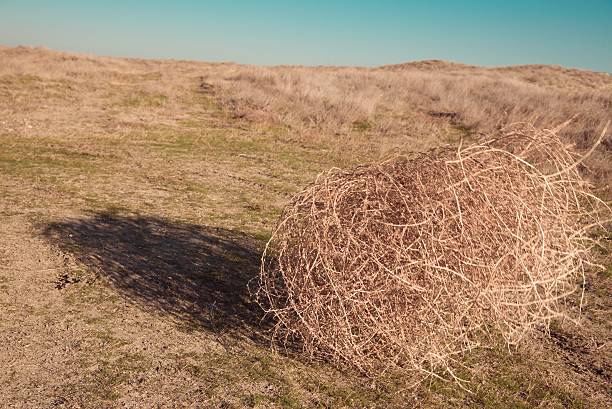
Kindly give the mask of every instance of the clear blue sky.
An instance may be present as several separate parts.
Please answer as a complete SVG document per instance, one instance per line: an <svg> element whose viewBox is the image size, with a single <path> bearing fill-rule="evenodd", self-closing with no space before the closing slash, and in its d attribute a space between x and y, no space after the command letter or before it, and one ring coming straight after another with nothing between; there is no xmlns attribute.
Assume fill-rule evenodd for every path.
<svg viewBox="0 0 612 409"><path fill-rule="evenodd" d="M323 0L285 1L275 0L245 1L145 0L68 1L0 0L0 45L40 45L55 49L118 56L192 59L260 64L351 65L377 65L424 59L441 59L480 65L503 65L536 63L553 64L612 72L612 0L473 0L469 1Z"/></svg>

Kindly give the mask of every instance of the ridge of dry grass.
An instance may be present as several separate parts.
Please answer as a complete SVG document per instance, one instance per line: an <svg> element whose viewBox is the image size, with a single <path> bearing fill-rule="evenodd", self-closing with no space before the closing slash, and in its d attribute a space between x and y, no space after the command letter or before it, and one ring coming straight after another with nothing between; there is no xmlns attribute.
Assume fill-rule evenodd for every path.
<svg viewBox="0 0 612 409"><path fill-rule="evenodd" d="M478 138L514 123L529 123L541 128L551 128L573 117L572 123L561 131L562 140L586 151L593 144L606 123L612 118L612 75L544 66L507 67L491 69L435 62L405 64L399 69L272 67L235 67L223 76L211 75L205 80L218 86L220 102L236 116L257 122L270 121L283 124L308 138L328 137L342 140L343 136L359 134L386 146L383 151L415 149L412 141L426 135L468 135ZM590 179L598 181L599 186L609 186L612 179L609 163L612 159L612 143L608 136L588 163ZM602 196L610 195L609 188Z"/></svg>

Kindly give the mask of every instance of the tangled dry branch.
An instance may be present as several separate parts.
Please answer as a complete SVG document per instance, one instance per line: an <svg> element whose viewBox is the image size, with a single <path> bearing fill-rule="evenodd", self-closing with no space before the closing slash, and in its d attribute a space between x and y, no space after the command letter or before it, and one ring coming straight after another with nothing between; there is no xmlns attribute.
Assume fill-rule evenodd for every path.
<svg viewBox="0 0 612 409"><path fill-rule="evenodd" d="M443 148L410 158L400 157L348 171L333 169L320 175L310 187L295 196L284 212L263 257L257 300L277 321L275 337L299 339L306 352L352 367L374 376L389 370L415 369L436 376L455 376L453 370L464 352L497 339L500 333L508 344L518 343L530 330L564 314L566 297L580 289L592 242L587 231L599 222L603 203L589 192L589 185L578 173L578 157L557 138L558 129L538 130L523 124L488 142L455 148Z"/></svg>

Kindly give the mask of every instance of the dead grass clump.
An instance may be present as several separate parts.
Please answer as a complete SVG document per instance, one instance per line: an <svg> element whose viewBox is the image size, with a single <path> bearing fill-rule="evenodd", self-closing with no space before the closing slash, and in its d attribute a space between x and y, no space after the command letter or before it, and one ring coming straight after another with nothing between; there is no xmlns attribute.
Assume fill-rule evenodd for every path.
<svg viewBox="0 0 612 409"><path fill-rule="evenodd" d="M564 298L579 290L592 242L587 238L588 226L599 223L596 209L605 206L589 192L589 187L577 170L578 157L558 139L558 129L540 130L523 126L482 144L440 149L411 158L400 157L348 171L333 169L320 175L312 185L296 196L285 210L264 255L257 299L277 320L275 337L298 338L308 353L354 367L373 376L387 371L415 369L431 375L455 377L454 370L462 353L497 339L500 333L508 344L516 344L532 329L566 313Z"/></svg>

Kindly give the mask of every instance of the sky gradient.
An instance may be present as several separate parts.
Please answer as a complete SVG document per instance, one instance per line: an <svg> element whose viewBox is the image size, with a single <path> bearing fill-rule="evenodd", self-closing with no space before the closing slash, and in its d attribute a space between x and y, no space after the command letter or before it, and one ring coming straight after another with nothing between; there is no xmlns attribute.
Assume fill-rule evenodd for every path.
<svg viewBox="0 0 612 409"><path fill-rule="evenodd" d="M356 65L370 66L426 59L439 59L479 65L554 64L612 73L612 0L543 0L399 1L393 0L363 1L334 0L322 1L263 0L205 1L183 0L167 1L149 0L65 1L0 0L0 44L43 46L59 50L128 57L189 59L211 61L232 61L251 64Z"/></svg>

